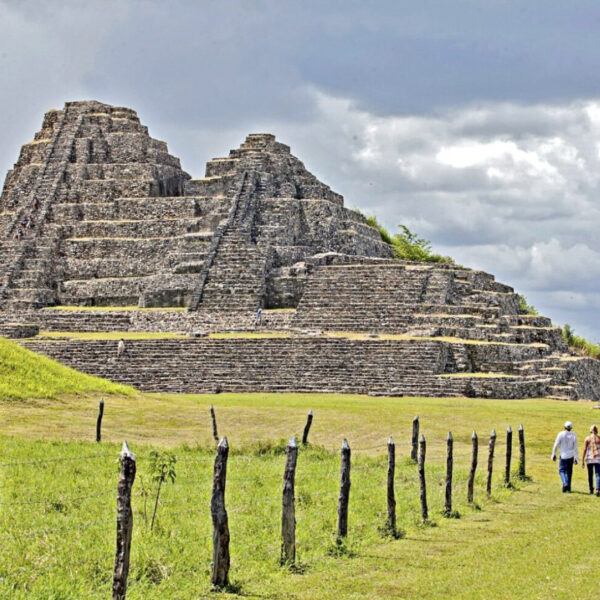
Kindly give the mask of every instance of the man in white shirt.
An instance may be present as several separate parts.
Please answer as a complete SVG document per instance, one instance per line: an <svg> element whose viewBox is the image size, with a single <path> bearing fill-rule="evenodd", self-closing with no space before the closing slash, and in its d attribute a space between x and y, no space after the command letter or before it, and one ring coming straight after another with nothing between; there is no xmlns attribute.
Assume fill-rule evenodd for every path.
<svg viewBox="0 0 600 600"><path fill-rule="evenodd" d="M559 473L562 483L562 489L563 493L567 492L571 492L571 482L572 478L573 464L577 464L578 449L577 446L577 436L572 430L573 426L571 422L567 421L564 426L564 431L560 432L557 437L552 452L551 460L556 461L556 452L560 446L559 469Z"/></svg>

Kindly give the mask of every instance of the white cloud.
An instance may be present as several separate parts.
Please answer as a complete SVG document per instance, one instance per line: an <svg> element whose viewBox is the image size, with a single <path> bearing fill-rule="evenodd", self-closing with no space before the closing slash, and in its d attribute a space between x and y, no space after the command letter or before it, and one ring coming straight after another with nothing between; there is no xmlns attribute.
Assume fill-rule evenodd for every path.
<svg viewBox="0 0 600 600"><path fill-rule="evenodd" d="M333 97L313 89L313 121L300 127L283 123L266 123L319 176L345 195L347 204L376 214L391 230L400 222L431 239L438 251L454 256L460 263L491 272L538 304L538 308L559 322L568 321L593 339L600 339L600 327L592 316L600 298L600 136L600 101L575 101L563 104L528 105L501 103L456 108L432 115L376 115L356 106L349 99Z"/></svg>

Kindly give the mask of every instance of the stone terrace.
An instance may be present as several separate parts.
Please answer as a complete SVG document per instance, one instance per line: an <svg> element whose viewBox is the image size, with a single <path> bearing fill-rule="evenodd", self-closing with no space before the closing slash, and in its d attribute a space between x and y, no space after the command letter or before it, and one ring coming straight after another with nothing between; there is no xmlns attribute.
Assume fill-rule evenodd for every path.
<svg viewBox="0 0 600 600"><path fill-rule="evenodd" d="M392 249L359 213L345 208L343 198L320 181L271 134L252 134L226 157L208 161L203 179L191 179L163 142L152 138L133 110L90 101L67 103L62 110L48 112L34 140L22 148L17 164L8 174L0 202L0 333L75 368L151 391L194 392L243 391L321 391L404 395L461 395L505 398L550 396L562 399L600 398L600 362L573 355L563 343L560 332L546 317L522 314L515 291L483 272L450 265L410 263L392 260ZM106 334L143 333L146 339L127 340L127 356L116 360L116 342ZM151 339L158 332L187 333L189 338ZM263 324L253 324L256 308L265 308ZM96 339L77 339L76 332L96 333ZM207 337L217 332L238 332L229 337Z"/></svg>

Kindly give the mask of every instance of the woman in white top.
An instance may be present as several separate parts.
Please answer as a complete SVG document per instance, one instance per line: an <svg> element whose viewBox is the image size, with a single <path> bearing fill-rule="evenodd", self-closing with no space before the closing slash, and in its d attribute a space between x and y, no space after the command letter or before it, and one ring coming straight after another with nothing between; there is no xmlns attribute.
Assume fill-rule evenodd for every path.
<svg viewBox="0 0 600 600"><path fill-rule="evenodd" d="M595 472L595 492L596 496L600 496L600 438L598 435L598 429L596 425L593 425L590 429L590 435L585 438L582 457L582 468L587 464L589 489L590 494L594 494L593 480L593 476Z"/></svg>

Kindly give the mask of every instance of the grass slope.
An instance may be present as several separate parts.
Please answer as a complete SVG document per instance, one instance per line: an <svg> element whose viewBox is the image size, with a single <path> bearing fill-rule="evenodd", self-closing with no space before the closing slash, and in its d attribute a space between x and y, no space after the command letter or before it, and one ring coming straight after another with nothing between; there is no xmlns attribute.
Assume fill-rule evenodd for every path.
<svg viewBox="0 0 600 600"><path fill-rule="evenodd" d="M588 556L597 526L600 499L588 496L581 469L577 469L573 495L561 494L555 464L548 460L554 436L568 417L581 437L597 416L589 404L540 400L502 401L470 399L382 398L335 395L224 394L215 396L155 395L106 398L103 445L92 444L97 398L81 397L66 402L10 403L1 414L0 521L0 597L20 599L109 597L114 547L115 496L119 443L126 437L139 459L133 498L135 521L128 599L273 598L337 600L341 598L595 598L598 570ZM232 559L231 576L238 594L213 594L210 589L211 529L209 506L213 455L208 407L215 404L220 433L228 436L231 448L227 490ZM296 477L298 573L279 567L281 482L285 458L281 439L300 434L308 408L316 413L310 437L314 445L300 452ZM152 533L146 523L154 499L142 492L150 487L149 452L153 447L169 447L178 456L176 483L165 485L158 511L158 525ZM339 447L343 436L349 438L353 454L349 539L340 552L334 542L339 471ZM506 425L525 425L527 440L527 468L534 481L518 484L515 491L502 487ZM417 470L407 459L412 418L417 413L421 419L421 430L427 438L427 479L430 516L436 527L419 524ZM386 439L391 432L397 443L396 494L399 526L407 533L403 540L383 538L379 530L385 519ZM461 519L442 518L446 433L451 429L455 440L455 505ZM480 434L479 468L475 492L476 508L465 505L465 490L472 429ZM498 432L492 498L485 498L484 468L487 461L487 437L493 426Z"/></svg>
<svg viewBox="0 0 600 600"><path fill-rule="evenodd" d="M92 393L117 394L129 396L135 393L133 389L123 385L115 384L103 379L87 375L64 366L48 358L36 354L4 338L0 338L0 400L52 399L62 395L71 394L88 394Z"/></svg>

